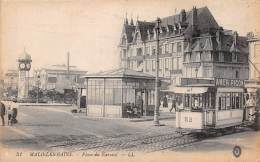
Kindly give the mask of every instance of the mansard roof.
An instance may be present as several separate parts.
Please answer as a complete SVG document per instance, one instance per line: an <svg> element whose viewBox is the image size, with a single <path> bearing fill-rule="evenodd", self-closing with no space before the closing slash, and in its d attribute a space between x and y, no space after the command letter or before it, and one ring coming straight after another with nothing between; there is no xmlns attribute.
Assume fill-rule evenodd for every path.
<svg viewBox="0 0 260 162"><path fill-rule="evenodd" d="M200 37L196 37L191 40L193 41L189 41L185 48L184 52L189 52L193 51L195 52L202 51L216 51L216 50L230 53L235 52L243 54L248 55L249 52L247 39L246 37L238 36L237 35L236 42L235 44L234 40L235 40L233 35L232 34L228 34L224 32L223 31L220 37L220 43L218 43L216 39L217 39L215 35L213 33L212 35L208 34L203 35Z"/></svg>
<svg viewBox="0 0 260 162"><path fill-rule="evenodd" d="M247 38L242 36L237 36L236 43L234 43L234 35L229 32L223 32L221 35L221 44L218 44L218 50L222 51L231 52L237 52L246 53L248 54L249 52Z"/></svg>
<svg viewBox="0 0 260 162"><path fill-rule="evenodd" d="M128 43L131 42L132 42L133 38L133 32L134 32L136 27L134 25L130 25L124 24L123 30L123 34L126 34L127 39L126 37Z"/></svg>
<svg viewBox="0 0 260 162"><path fill-rule="evenodd" d="M218 24L211 13L207 7L197 8L197 14L198 20L197 18L198 30L199 30L203 33L208 31L211 28L219 28L219 26ZM183 26L192 24L192 10L191 10L187 12L186 13L186 20L185 22L181 22L180 18L180 14L175 15L167 17L161 19L162 22L161 23L162 26L170 25L174 25L179 23Z"/></svg>
<svg viewBox="0 0 260 162"><path fill-rule="evenodd" d="M189 10L191 11L186 12L186 19L182 21L181 20L181 14L178 14L166 17L161 19L161 29L162 33L160 35L161 38L181 34L185 34L192 35L193 30L192 29L193 16L192 15L193 10ZM154 21L148 22L144 21L140 21L138 20L135 25L124 24L124 32L126 33L128 42L129 43L133 41L133 32L140 31L141 36L141 40L144 41L148 40L148 35L147 30L148 32L148 29L151 35L155 35L154 30L156 22ZM205 33L209 32L210 29L217 29L220 27L219 26L215 20L211 13L207 7L204 7L196 9L197 13L197 21L196 26L199 32L201 33ZM180 32L178 31L176 30L180 30Z"/></svg>

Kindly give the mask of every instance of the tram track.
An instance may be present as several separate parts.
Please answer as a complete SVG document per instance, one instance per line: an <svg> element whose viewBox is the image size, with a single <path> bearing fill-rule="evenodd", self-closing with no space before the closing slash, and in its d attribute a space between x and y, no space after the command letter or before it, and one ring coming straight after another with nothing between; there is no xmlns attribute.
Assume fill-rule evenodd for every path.
<svg viewBox="0 0 260 162"><path fill-rule="evenodd" d="M207 137L196 134L191 132L186 134L182 134L178 132L172 132L174 133L160 134L153 135L133 134L121 135L112 137L100 138L90 138L83 140L77 141L73 141L70 143L66 143L66 142L55 145L52 145L48 148L53 148L57 149L62 148L73 152L80 151L110 151L140 151L149 153L152 152L167 150L173 150L179 148L188 146L206 139L211 138L219 137L217 134ZM238 129L235 133L246 131L242 129ZM234 133L227 133L220 136L232 134Z"/></svg>
<svg viewBox="0 0 260 162"><path fill-rule="evenodd" d="M144 143L150 140L154 140L153 139L166 137L171 135L172 136L174 134L170 133L172 134L157 135L153 136L141 135L131 135L121 136L120 138L116 137L109 138L103 138L95 139L93 138L92 142L89 138L88 141L80 142L81 141L68 143L65 142L61 144L53 145L49 146L49 148L59 148L59 147L71 149L76 148L74 149L80 150L95 149L99 148L103 148L103 149L110 146L117 146L121 148L122 146L127 144L130 143L141 141L144 141Z"/></svg>
<svg viewBox="0 0 260 162"><path fill-rule="evenodd" d="M71 144L53 145L50 147L55 148L60 148L60 147L68 149L72 151L81 151L85 150L96 151L134 151L132 150L141 151L145 151L156 150L156 148L161 148L158 150L162 150L162 148L161 144L165 145L171 141L181 140L183 138L187 138L185 137L189 135L183 135L179 133L172 133L168 134L159 135L151 136L147 136L149 137L143 135L141 136L136 135L124 136L120 138L118 138L98 139L97 141L91 142L90 141L82 143L83 142L78 142Z"/></svg>

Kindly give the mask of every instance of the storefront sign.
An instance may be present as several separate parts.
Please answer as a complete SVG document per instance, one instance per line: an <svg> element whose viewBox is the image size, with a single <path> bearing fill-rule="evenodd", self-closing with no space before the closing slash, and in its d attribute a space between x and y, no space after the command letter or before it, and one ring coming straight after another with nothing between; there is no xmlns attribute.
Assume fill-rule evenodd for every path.
<svg viewBox="0 0 260 162"><path fill-rule="evenodd" d="M215 85L221 87L242 87L244 86L244 82L243 80L233 79L216 78L215 78Z"/></svg>

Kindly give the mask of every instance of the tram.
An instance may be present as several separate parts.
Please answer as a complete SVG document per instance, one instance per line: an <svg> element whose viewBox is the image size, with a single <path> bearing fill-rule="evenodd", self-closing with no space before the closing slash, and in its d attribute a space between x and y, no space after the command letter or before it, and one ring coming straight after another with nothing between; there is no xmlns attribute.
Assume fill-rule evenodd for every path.
<svg viewBox="0 0 260 162"><path fill-rule="evenodd" d="M177 105L176 118L176 127L184 129L191 129L198 132L206 132L213 129L216 130L221 130L227 128L233 128L243 123L244 113L244 92L244 83L242 80L238 80L224 79L220 78L212 80L202 79L198 79L191 81L190 78L184 78L186 84L182 85L183 86L169 88L167 92L173 93L178 96L182 98L182 103Z"/></svg>

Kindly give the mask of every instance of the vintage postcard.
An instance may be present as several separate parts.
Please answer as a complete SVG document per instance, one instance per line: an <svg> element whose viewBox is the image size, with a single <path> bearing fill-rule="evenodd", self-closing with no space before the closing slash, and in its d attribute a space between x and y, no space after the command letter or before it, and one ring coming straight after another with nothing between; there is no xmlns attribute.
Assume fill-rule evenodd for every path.
<svg viewBox="0 0 260 162"><path fill-rule="evenodd" d="M122 162L192 162L196 161L223 162L260 162L260 9L260 0L88 0L0 0L0 162L59 161L84 162L101 161Z"/></svg>

